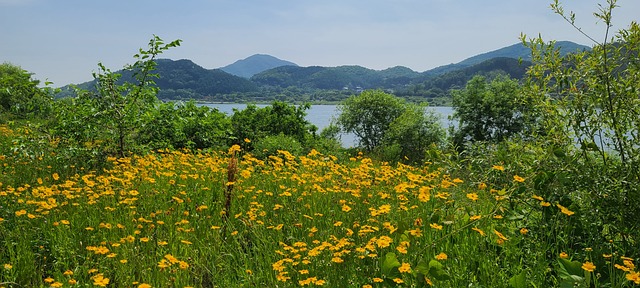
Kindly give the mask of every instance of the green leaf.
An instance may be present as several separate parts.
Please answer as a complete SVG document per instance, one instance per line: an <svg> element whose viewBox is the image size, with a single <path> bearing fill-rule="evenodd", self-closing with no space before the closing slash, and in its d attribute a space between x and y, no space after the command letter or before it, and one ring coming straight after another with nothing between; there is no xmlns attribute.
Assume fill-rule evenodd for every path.
<svg viewBox="0 0 640 288"><path fill-rule="evenodd" d="M581 263L577 261L570 261L566 259L559 258L558 261L560 265L559 265L562 271L563 269L569 275L582 276L583 274L582 263Z"/></svg>
<svg viewBox="0 0 640 288"><path fill-rule="evenodd" d="M450 279L450 277L446 271L444 270L444 266L439 262L436 260L431 260L429 263L429 275L430 275L435 279L441 281L446 281Z"/></svg>
<svg viewBox="0 0 640 288"><path fill-rule="evenodd" d="M413 271L417 273L420 273L425 275L429 274L430 266L422 260L421 260L417 266L413 268Z"/></svg>
<svg viewBox="0 0 640 288"><path fill-rule="evenodd" d="M526 273L527 272L523 271L519 274L514 276L509 279L509 285L514 288L525 288L527 287L526 278Z"/></svg>
<svg viewBox="0 0 640 288"><path fill-rule="evenodd" d="M384 260L382 263L382 265L381 269L382 273L388 277L394 276L400 273L397 269L397 268L401 266L401 264L398 260L395 253L391 252L390 252L385 255Z"/></svg>

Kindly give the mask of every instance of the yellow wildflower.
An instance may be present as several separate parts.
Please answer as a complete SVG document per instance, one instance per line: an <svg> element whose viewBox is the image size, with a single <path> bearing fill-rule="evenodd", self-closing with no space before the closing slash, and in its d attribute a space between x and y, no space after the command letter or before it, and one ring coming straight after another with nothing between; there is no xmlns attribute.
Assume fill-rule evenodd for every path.
<svg viewBox="0 0 640 288"><path fill-rule="evenodd" d="M595 270L596 266L591 262L587 261L582 265L582 269L589 272L593 272Z"/></svg>
<svg viewBox="0 0 640 288"><path fill-rule="evenodd" d="M448 259L448 255L443 252L440 253L434 257L438 260L444 260Z"/></svg>
<svg viewBox="0 0 640 288"><path fill-rule="evenodd" d="M406 263L402 263L402 264L398 269L399 272L403 273L407 273L411 272L411 268L410 264Z"/></svg>

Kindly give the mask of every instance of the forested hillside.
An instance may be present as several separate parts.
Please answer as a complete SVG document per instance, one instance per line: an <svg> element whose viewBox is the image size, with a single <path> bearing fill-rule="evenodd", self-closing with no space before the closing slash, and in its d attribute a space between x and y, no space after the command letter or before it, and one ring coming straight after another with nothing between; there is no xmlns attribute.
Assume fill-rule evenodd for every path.
<svg viewBox="0 0 640 288"><path fill-rule="evenodd" d="M471 57L456 64L447 65L423 72L418 72L402 66L398 66L382 70L375 70L360 66L323 67L319 66L300 67L291 62L286 61L267 55L254 55L219 69L206 69L188 60L177 60L161 59L157 60L156 72L160 77L154 81L160 89L159 98L165 100L186 100L190 99L212 102L266 102L276 100L294 102L336 102L367 89L382 89L410 99L414 101L426 101L436 105L449 105L451 100L450 90L460 88L476 74L492 79L499 75L504 75L514 79L521 79L530 63L530 51L522 44L516 44L504 48ZM565 41L556 44L562 55L573 52L588 50L588 47ZM74 91L68 87L64 87L57 97L72 96ZM95 86L95 80L77 86L84 89L90 89ZM132 73L123 71L121 81L131 80Z"/></svg>

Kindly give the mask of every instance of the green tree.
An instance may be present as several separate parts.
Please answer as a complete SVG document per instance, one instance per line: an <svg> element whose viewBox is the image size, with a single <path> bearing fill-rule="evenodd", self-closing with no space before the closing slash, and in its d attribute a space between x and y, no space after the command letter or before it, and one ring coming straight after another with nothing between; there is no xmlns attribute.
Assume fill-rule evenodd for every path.
<svg viewBox="0 0 640 288"><path fill-rule="evenodd" d="M153 80L159 76L152 73L156 65L155 59L160 54L169 49L180 45L181 39L166 44L161 38L154 36L149 42L147 50L140 49L134 57L137 61L131 65L127 65L124 70L133 74L133 81L120 83L121 74L115 73L105 67L102 63L98 64L100 72L94 73L97 85L96 91L77 90L77 99L63 102L58 115L58 122L57 131L64 136L74 136L76 141L84 142L89 141L102 143L107 152L123 157L136 145L142 124L143 115L153 108L157 100L156 95L158 91ZM77 130L68 130L72 128Z"/></svg>
<svg viewBox="0 0 640 288"><path fill-rule="evenodd" d="M460 147L466 143L478 141L498 142L517 135L523 135L535 128L536 119L534 106L529 104L521 95L521 88L515 80L499 77L489 82L482 76L475 76L466 85L464 89L452 91L454 112L452 118L458 120L458 127L454 129L453 134L454 143Z"/></svg>
<svg viewBox="0 0 640 288"><path fill-rule="evenodd" d="M383 147L391 147L391 149L398 149L397 154L400 158L395 161L400 161L405 160L412 163L417 163L423 160L427 151L432 145L441 143L445 136L445 131L439 123L439 116L429 109L424 105L407 104L405 111L390 124L383 143Z"/></svg>
<svg viewBox="0 0 640 288"><path fill-rule="evenodd" d="M336 120L337 125L345 132L355 134L358 139L360 145L366 151L370 152L383 143L386 134L392 122L405 112L406 106L404 100L379 90L367 90L358 95L350 97L342 102L338 105L338 111L339 115Z"/></svg>
<svg viewBox="0 0 640 288"><path fill-rule="evenodd" d="M306 113L305 111L310 108L310 104L306 104L297 106L278 101L274 101L271 105L263 108L259 108L255 105L251 104L242 110L235 110L231 118L233 135L235 144L239 144L247 148L251 149L251 144L244 141L246 139L254 141L270 136L275 136L281 134L291 137L304 146L308 144L308 138L314 136L317 128L305 119Z"/></svg>
<svg viewBox="0 0 640 288"><path fill-rule="evenodd" d="M365 151L372 152L377 155L383 160L396 162L405 161L416 163L424 159L426 151L431 145L440 143L444 136L444 131L439 122L439 118L431 111L427 110L426 106L407 103L402 99L379 90L368 90L359 95L350 97L341 103L338 108L339 114L336 120L336 124L342 131L355 134Z"/></svg>
<svg viewBox="0 0 640 288"><path fill-rule="evenodd" d="M8 63L4 63L0 65L0 110L4 113L11 113L18 117L25 118L34 115L44 115L50 111L52 98L49 90L39 88L40 81L32 79L32 74L18 66Z"/></svg>

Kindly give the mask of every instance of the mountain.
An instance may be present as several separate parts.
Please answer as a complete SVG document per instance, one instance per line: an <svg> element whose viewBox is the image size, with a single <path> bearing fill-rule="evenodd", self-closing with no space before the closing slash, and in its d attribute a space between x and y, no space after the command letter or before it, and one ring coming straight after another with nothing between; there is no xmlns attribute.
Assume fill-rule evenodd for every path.
<svg viewBox="0 0 640 288"><path fill-rule="evenodd" d="M531 61L531 50L522 43L519 43L488 52L476 55L463 60L463 61L453 64L444 65L424 72L425 74L432 75L437 75L471 66L493 58L503 57L515 59L521 59L527 61ZM555 43L555 47L560 49L560 54L563 55L579 51L592 50L589 46L582 45L567 41L559 41Z"/></svg>
<svg viewBox="0 0 640 288"><path fill-rule="evenodd" d="M152 73L158 74L160 77L154 80L160 91L157 98L164 99L201 99L211 96L225 94L257 92L259 89L257 85L247 79L230 74L219 69L215 69L209 70L202 67L189 60L181 60L159 59L156 62L156 69ZM129 71L124 71L120 70L115 72L122 74L120 82L132 81L132 73ZM96 82L94 80L77 85L80 89L90 90L94 89ZM67 85L60 90L63 90L56 97L72 96L73 92Z"/></svg>
<svg viewBox="0 0 640 288"><path fill-rule="evenodd" d="M312 66L308 67L288 66L282 66L259 73L252 77L250 80L259 85L280 87L283 88L294 86L305 88L318 89L331 89L335 90L346 89L365 89L386 88L396 85L403 85L409 83L413 78L422 75L406 67L398 66L379 71L359 66L348 66L328 67Z"/></svg>
<svg viewBox="0 0 640 288"><path fill-rule="evenodd" d="M283 66L298 66L297 64L287 61L279 59L275 57L268 55L260 54L256 54L247 58L234 62L234 63L221 68L219 69L230 74L246 78L250 78L254 75L267 70L278 67Z"/></svg>
<svg viewBox="0 0 640 288"><path fill-rule="evenodd" d="M231 102L284 100L291 101L339 101L364 89L383 89L397 95L421 101L427 100L441 104L446 103L451 89L461 88L475 75L485 75L489 80L499 75L506 75L515 79L522 79L530 64L530 50L520 43L499 49L470 57L458 63L443 66L422 72L417 72L406 67L398 66L380 70L375 70L356 65L331 67L312 66L304 67L266 55L253 55L221 69L206 69L188 60L180 60L158 59L155 73L159 74L160 78L155 80L159 89L158 98L165 100L188 99ZM555 43L562 54L589 49L589 47L565 41ZM84 89L94 89L96 83L92 81L77 86ZM131 72L116 71L122 74L122 81L131 80ZM68 86L57 97L74 95ZM233 75L223 70L238 74Z"/></svg>

